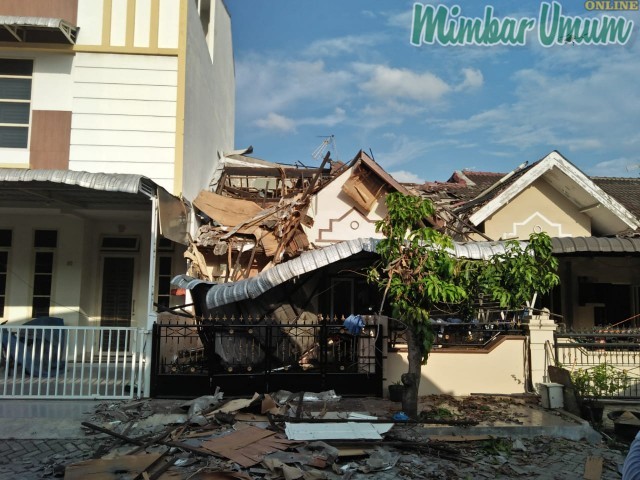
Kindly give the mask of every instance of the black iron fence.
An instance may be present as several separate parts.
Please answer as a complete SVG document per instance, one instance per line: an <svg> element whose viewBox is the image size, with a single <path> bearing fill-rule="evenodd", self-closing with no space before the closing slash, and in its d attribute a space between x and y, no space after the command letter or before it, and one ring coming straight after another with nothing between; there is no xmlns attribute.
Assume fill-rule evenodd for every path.
<svg viewBox="0 0 640 480"><path fill-rule="evenodd" d="M382 327L376 324L366 324L356 333L350 332L340 320L320 317L312 322L281 323L270 317L250 318L226 318L199 320L191 324L156 324L153 332L152 397L190 397L212 393L217 386L228 395L243 395L255 392L271 392L279 390L319 392L332 389L342 395L382 395Z"/></svg>
<svg viewBox="0 0 640 480"><path fill-rule="evenodd" d="M604 378L600 379L603 384L620 382L620 378L625 378L623 387L610 389L600 395L612 398L640 398L640 329L621 329L600 328L592 330L577 332L556 332L554 336L555 358L555 363L565 368L571 372L591 372L596 366L605 365L611 368L599 371L606 372L610 379Z"/></svg>

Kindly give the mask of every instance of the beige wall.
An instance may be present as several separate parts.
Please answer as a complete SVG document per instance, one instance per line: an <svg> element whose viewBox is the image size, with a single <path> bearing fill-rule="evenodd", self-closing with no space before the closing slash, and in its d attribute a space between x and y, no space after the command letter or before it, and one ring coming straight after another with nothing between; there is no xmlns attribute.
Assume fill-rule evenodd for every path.
<svg viewBox="0 0 640 480"><path fill-rule="evenodd" d="M544 231L553 237L568 237L591 236L591 225L589 217L585 213L580 213L575 205L543 179L538 179L509 203L505 205L485 221L485 233L493 240L515 238L526 239L535 231Z"/></svg>
<svg viewBox="0 0 640 480"><path fill-rule="evenodd" d="M434 350L430 355L427 365L423 367L419 395L444 394L459 396L474 393L512 394L525 392L525 339L521 337L505 337L491 350L469 350L465 351L443 350ZM407 371L407 354L403 352L389 352L384 366L385 378L384 386L386 395L386 386L400 379L401 375Z"/></svg>
<svg viewBox="0 0 640 480"><path fill-rule="evenodd" d="M324 246L341 241L367 237L382 238L381 234L375 232L375 222L386 216L386 207L384 201L379 201L375 204L367 217L358 212L353 206L353 201L342 191L342 187L351 175L351 169L348 169L319 192L312 200L308 214L313 217L314 223L312 227L304 229L310 241L318 246Z"/></svg>

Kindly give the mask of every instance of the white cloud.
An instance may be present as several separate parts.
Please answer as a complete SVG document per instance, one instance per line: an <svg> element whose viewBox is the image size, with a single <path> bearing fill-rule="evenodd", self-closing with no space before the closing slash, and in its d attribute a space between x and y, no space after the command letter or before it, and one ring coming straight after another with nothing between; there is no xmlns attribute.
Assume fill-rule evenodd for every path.
<svg viewBox="0 0 640 480"><path fill-rule="evenodd" d="M293 61L252 55L236 63L237 109L239 120L261 118L272 112L283 112L288 108L307 103L306 108L320 104L331 107L338 105L348 96L353 87L353 74L345 70L331 70L321 61Z"/></svg>
<svg viewBox="0 0 640 480"><path fill-rule="evenodd" d="M405 135L390 135L385 138L384 145L388 148L381 152L374 152L376 160L379 163L387 170L394 165L398 165L410 162L425 156L429 149L432 145L428 142L421 139L412 138Z"/></svg>
<svg viewBox="0 0 640 480"><path fill-rule="evenodd" d="M404 28L409 32L412 25L413 12L412 8L407 8L406 10L399 13L388 14L387 20L387 24L390 26ZM409 38L407 33L407 39Z"/></svg>
<svg viewBox="0 0 640 480"><path fill-rule="evenodd" d="M255 123L258 127L269 130L283 132L292 132L296 130L296 126L295 122L291 119L281 115L271 112L266 116L267 117L256 120Z"/></svg>
<svg viewBox="0 0 640 480"><path fill-rule="evenodd" d="M383 65L358 64L354 65L356 72L370 77L360 85L362 90L378 97L389 98L402 98L430 102L438 101L451 90L450 86L439 77L429 72L419 73L403 68L394 68Z"/></svg>
<svg viewBox="0 0 640 480"><path fill-rule="evenodd" d="M367 50L375 46L384 41L385 36L381 34L372 34L368 35L351 35L328 39L317 40L311 43L303 52L306 56L315 57L335 57L344 54L348 54L357 52L363 49Z"/></svg>
<svg viewBox="0 0 640 480"><path fill-rule="evenodd" d="M632 160L628 158L618 158L597 163L592 167L585 169L589 176L621 177L637 177L640 173L640 162Z"/></svg>
<svg viewBox="0 0 640 480"><path fill-rule="evenodd" d="M640 76L640 64L633 49L601 49L585 46L580 54L566 53L562 50L579 48L561 46L547 54L563 61L571 58L568 64L552 62L547 58L513 74L508 88L514 93L510 101L457 120L445 121L440 124L448 133L455 134L474 132L495 146L502 145L522 151L538 147L588 153L603 152L607 149L614 149L620 157L636 155L634 141L637 136L637 126L640 121L640 98L637 94L637 80ZM588 57L582 67L573 57Z"/></svg>
<svg viewBox="0 0 640 480"><path fill-rule="evenodd" d="M253 123L262 129L279 132L295 132L297 128L305 125L318 126L325 126L329 127L334 126L344 121L347 117L346 112L343 108L336 107L333 112L327 115L319 117L305 117L294 119L272 112L265 117L257 120Z"/></svg>
<svg viewBox="0 0 640 480"><path fill-rule="evenodd" d="M389 172L392 177L397 181L403 183L411 183L420 184L425 183L423 179L417 175L411 172L404 170L399 170L397 171Z"/></svg>
<svg viewBox="0 0 640 480"><path fill-rule="evenodd" d="M462 71L464 78L463 80L456 88L457 91L472 89L476 89L482 86L484 82L484 78L482 72L479 70L471 68L464 68Z"/></svg>

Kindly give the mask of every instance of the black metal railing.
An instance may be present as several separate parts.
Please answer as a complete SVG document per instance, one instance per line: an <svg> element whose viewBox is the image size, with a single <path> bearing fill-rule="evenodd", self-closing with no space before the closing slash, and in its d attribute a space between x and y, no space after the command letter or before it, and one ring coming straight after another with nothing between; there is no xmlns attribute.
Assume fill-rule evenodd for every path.
<svg viewBox="0 0 640 480"><path fill-rule="evenodd" d="M434 333L434 339L433 348L437 349L452 348L465 348L482 349L491 346L500 336L509 335L526 335L527 331L526 323L496 321L484 323L440 320L432 320L431 326ZM405 347L407 342L406 333L406 325L397 320L389 319L389 348L394 349Z"/></svg>
<svg viewBox="0 0 640 480"><path fill-rule="evenodd" d="M188 396L208 394L218 386L228 395L268 392L284 389L291 391L317 391L333 389L342 394L361 395L382 395L382 328L376 324L365 325L359 333L353 335L339 320L320 317L315 321L284 323L269 317L248 318L233 318L201 319L191 324L155 325L153 336L154 342L152 396Z"/></svg>

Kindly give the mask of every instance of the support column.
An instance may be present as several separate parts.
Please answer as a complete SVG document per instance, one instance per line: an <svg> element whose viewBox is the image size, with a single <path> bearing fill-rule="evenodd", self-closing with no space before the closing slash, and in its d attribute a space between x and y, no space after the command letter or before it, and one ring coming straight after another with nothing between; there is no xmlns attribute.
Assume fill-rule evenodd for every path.
<svg viewBox="0 0 640 480"><path fill-rule="evenodd" d="M550 311L546 308L541 311L539 315L533 315L528 318L529 328L529 336L530 344L529 351L531 378L532 385L538 392L539 388L537 384L549 382L547 367L549 364L553 364L553 359L552 354L554 346L554 333L557 327L554 321L550 317Z"/></svg>

